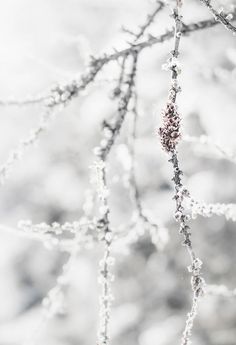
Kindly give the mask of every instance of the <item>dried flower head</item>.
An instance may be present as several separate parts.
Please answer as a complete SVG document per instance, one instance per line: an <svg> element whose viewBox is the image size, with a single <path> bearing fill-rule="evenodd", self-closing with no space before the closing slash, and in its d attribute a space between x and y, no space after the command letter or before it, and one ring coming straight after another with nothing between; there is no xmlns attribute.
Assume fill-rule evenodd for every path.
<svg viewBox="0 0 236 345"><path fill-rule="evenodd" d="M169 102L166 107L167 108L162 111L163 121L163 125L159 130L159 134L161 138L161 143L164 150L168 152L173 152L175 149L180 139L180 117L177 111L176 106L173 102Z"/></svg>

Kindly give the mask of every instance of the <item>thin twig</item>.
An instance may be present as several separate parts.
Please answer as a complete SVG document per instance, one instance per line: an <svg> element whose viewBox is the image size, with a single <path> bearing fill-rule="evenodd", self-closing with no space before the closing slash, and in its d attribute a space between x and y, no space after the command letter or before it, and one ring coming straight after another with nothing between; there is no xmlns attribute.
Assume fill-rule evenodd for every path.
<svg viewBox="0 0 236 345"><path fill-rule="evenodd" d="M138 97L137 92L134 91L134 103L132 111L133 115L131 132L129 136L128 146L129 148L131 160L131 165L129 175L130 185L131 189L130 190L131 194L135 207L137 211L137 216L139 220L141 220L144 226L145 230L149 231L152 242L157 246L158 249L162 250L165 246L168 241L169 236L167 228L162 225L160 221L156 222L152 221L150 216L148 216L143 208L139 189L136 176L136 167L135 169L136 161L136 149L137 129L138 111L138 107L137 103L138 101ZM133 228L135 224L131 224Z"/></svg>
<svg viewBox="0 0 236 345"><path fill-rule="evenodd" d="M215 9L214 8L211 3L211 0L199 0L207 7L214 17L214 19L222 24L226 29L230 31L234 34L236 33L236 27L231 24L230 20L234 19L233 18L233 16L230 12L229 14L223 12L219 12Z"/></svg>
<svg viewBox="0 0 236 345"><path fill-rule="evenodd" d="M104 161L105 161L116 139L119 134L127 113L129 104L132 97L135 78L137 66L137 54L134 54L130 73L125 82L126 86L126 91L123 91L120 97L118 108L118 116L114 124L110 124L105 121L103 124L103 129L105 133L105 138L101 141L100 146L95 148L95 154L99 157Z"/></svg>
<svg viewBox="0 0 236 345"><path fill-rule="evenodd" d="M157 1L157 7L154 9L153 13L149 14L147 17L145 24L144 24L140 26L140 31L135 36L135 42L136 42L141 38L142 38L145 32L150 26L153 22L158 13L162 10L165 5L166 4L162 1Z"/></svg>

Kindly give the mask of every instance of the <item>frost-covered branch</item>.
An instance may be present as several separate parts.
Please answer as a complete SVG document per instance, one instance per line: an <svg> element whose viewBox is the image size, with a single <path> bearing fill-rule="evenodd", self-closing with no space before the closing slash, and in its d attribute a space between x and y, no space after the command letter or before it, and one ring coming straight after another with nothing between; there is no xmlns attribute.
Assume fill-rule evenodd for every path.
<svg viewBox="0 0 236 345"><path fill-rule="evenodd" d="M70 252L73 247L77 246L78 248L82 246L84 248L88 247L94 244L97 240L93 234L96 227L96 220L90 221L82 218L81 220L70 223L68 222L61 224L55 222L50 225L45 223L34 224L29 220L23 220L19 221L17 227L18 229L13 231L15 234L19 234L19 236L24 236L27 238L40 240L44 245L48 249L57 248L61 250Z"/></svg>
<svg viewBox="0 0 236 345"><path fill-rule="evenodd" d="M101 142L99 147L95 148L95 153L99 160L93 164L96 171L97 179L97 193L100 204L99 210L100 214L100 218L98 219L97 228L99 232L99 239L104 242L104 256L100 262L99 281L102 287L100 298L100 314L98 334L98 345L105 345L109 344L109 327L111 303L113 298L111 288L111 282L113 281L114 277L110 270L110 266L114 264L114 259L111 255L111 247L114 234L111 230L110 219L109 221L110 210L108 202L108 195L109 193L107 183L107 161L110 151L114 144L115 140L119 134L128 111L128 107L133 94L137 64L137 54L133 54L129 76L125 76L125 71L126 59L123 60L119 81L119 92L114 95L119 97L117 117L113 123L108 123L107 121L103 121L103 126L104 138Z"/></svg>
<svg viewBox="0 0 236 345"><path fill-rule="evenodd" d="M138 33L135 33L131 31L126 29L127 28L122 28L124 32L126 32L132 35L135 39L133 43L132 44L136 43L140 38L142 38L146 31L151 25L154 22L155 18L160 11L162 10L165 5L165 2L161 1L157 1L157 5L153 12L147 15L147 16L146 20L144 24L139 26L139 29Z"/></svg>
<svg viewBox="0 0 236 345"><path fill-rule="evenodd" d="M234 35L236 32L236 28L235 26L231 24L232 18L233 20L233 15L230 13L226 13L223 11L217 11L212 5L212 1L210 0L199 0L207 7L214 17L215 20L219 22L228 30L233 32Z"/></svg>
<svg viewBox="0 0 236 345"><path fill-rule="evenodd" d="M98 232L99 240L104 243L104 254L102 258L99 263L99 272L98 281L101 286L101 294L99 300L100 304L98 338L97 343L100 345L107 345L109 342L109 327L110 315L111 303L113 299L111 288L111 283L114 279L114 275L110 272L110 268L114 263L114 259L111 255L111 247L114 234L113 234L111 230L109 218L110 210L108 203L108 195L109 193L107 185L106 166L105 160L100 160L95 162L93 166L95 170L97 178L97 192L100 205L99 209L100 217L97 224L97 228Z"/></svg>
<svg viewBox="0 0 236 345"><path fill-rule="evenodd" d="M135 44L130 45L129 47L122 50L116 50L110 54L104 54L103 56L95 58L96 62L102 60L105 64L116 60L122 56L127 56L135 52L139 53L143 50L157 44L163 43L173 38L175 32L174 28L169 30L166 30L166 32L162 34L157 36L149 35L148 39ZM216 19L207 19L205 20L198 21L191 23L187 24L183 23L182 24L181 32L183 36L187 36L192 33L195 32L211 28L216 26L221 23L214 20ZM226 16L231 16L234 21L236 18L236 6L232 11L226 12Z"/></svg>
<svg viewBox="0 0 236 345"><path fill-rule="evenodd" d="M208 203L194 199L195 198L190 198L186 200L187 207L191 210L191 215L194 220L198 215L200 215L207 218L211 217L214 215L219 216L223 216L228 220L236 221L236 204L232 203L227 204L225 203Z"/></svg>
<svg viewBox="0 0 236 345"><path fill-rule="evenodd" d="M181 71L178 57L181 37L193 32L209 28L221 23L235 33L235 27L229 22L236 18L236 9L230 14L215 13L210 1L202 0L212 12L218 21L211 19L188 24L184 24L180 13L181 1L176 0L176 6L173 11L173 17L176 28L156 37L149 35L147 40L143 38L147 30L165 4L160 1L137 33L131 33L134 37L133 41L128 43L128 47L122 50L92 58L88 68L79 79L62 85L58 85L51 89L47 96L43 96L21 100L0 101L0 105L24 105L45 102L47 110L43 114L38 125L32 130L27 138L20 142L17 148L12 151L5 164L0 167L0 184L4 183L15 162L19 161L26 150L38 140L48 127L57 110L67 105L91 84L95 82L96 77L108 63L113 62L120 65L120 73L113 95L118 104L118 109L112 121L105 119L102 124L103 136L99 146L95 148L96 160L93 166L97 179L96 189L98 202L98 217L90 221L88 219L64 224L54 223L50 225L45 223L34 224L30 221L21 221L18 226L20 235L41 240L47 248L56 247L69 252L68 262L63 266L61 274L58 278L55 286L49 291L42 304L47 319L63 311L63 306L68 275L70 269L74 263L79 248L101 242L104 248L103 256L99 263L99 274L98 279L101 286L98 338L98 345L109 345L109 331L112 296L111 284L114 278L111 266L115 263L112 254L112 246L116 239L130 238L135 232L119 234L115 232L111 225L107 171L109 155L121 131L127 116L130 112L130 105L134 100L133 115L133 127L130 139L130 153L131 157L130 176L130 185L136 211L136 218L133 224L137 224L141 219L142 227L149 232L153 242L161 249L169 237L166 228L158 222L154 222L143 207L135 171L136 157L135 147L137 136L137 96L135 91L137 68L137 63L140 54L144 49L174 38L174 46L165 68L171 72L171 82L167 103L163 113L163 124L159 130L162 147L169 156L169 160L173 169L173 179L175 207L175 219L179 224L179 231L183 239L182 245L187 249L191 262L187 269L191 274L191 284L193 293L192 306L188 314L185 328L183 332L182 345L190 344L191 334L200 296L205 292L230 297L236 295L235 290L230 291L226 287L206 285L201 274L202 262L197 256L193 247L189 223L190 219L185 201L190 200L190 208L192 212L192 218L199 214L207 217L213 214L223 215L228 219L236 220L236 206L232 204L207 204L190 199L190 194L183 184L177 146L181 138L181 119L177 105L177 96L181 90L179 84L179 75ZM235 162L236 159L214 143L211 143L222 154ZM187 141L195 142L195 138L187 137ZM207 145L211 142L207 138Z"/></svg>
<svg viewBox="0 0 236 345"><path fill-rule="evenodd" d="M54 116L55 112L58 110L58 106L63 107L67 105L71 100L77 97L80 92L84 90L94 81L97 74L108 61L106 55L98 59L91 57L91 59L88 70L77 80L75 80L70 83L62 85L57 85L52 88L48 97L44 96L44 98L46 105L46 110L42 117L38 126L30 131L28 138L22 140L19 144L17 148L12 151L4 164L0 168L0 184L4 184L14 164L21 159L27 148L33 145L47 128L50 121ZM119 132L127 112L128 106L132 95L132 91L136 70L137 59L138 55L135 50L131 50L128 54L125 54L123 61L123 69L124 69L126 58L131 54L133 58L132 68L130 74L127 78L127 89L120 98L118 110L119 116L113 127L108 125L107 130L107 138L102 141L100 146L101 158L104 159L108 154ZM151 24L152 20L149 20L142 28L138 36L134 40L135 43L140 37L142 37L146 29ZM156 14L162 9L163 5L158 5ZM34 101L33 99L29 100L22 100L22 103ZM35 97L34 103L38 100ZM124 80L120 80L121 84Z"/></svg>
<svg viewBox="0 0 236 345"><path fill-rule="evenodd" d="M0 106L24 106L38 104L43 103L48 99L48 95L38 95L36 96L29 96L23 99L19 98L20 99L15 98L11 98L3 100L0 100Z"/></svg>
<svg viewBox="0 0 236 345"><path fill-rule="evenodd" d="M128 144L130 156L129 179L130 185L130 189L131 197L134 203L135 207L135 211L131 228L134 228L138 221L141 221L141 227L145 230L140 232L143 234L149 232L152 241L160 251L164 248L169 239L168 228L164 227L160 220L157 222L152 220L143 207L140 193L137 181L136 174L136 163L137 165L136 156L136 150L137 130L138 110L137 106L138 101L138 97L137 92L134 92L133 101L134 103L132 111L133 115L132 123L131 132L128 139ZM132 238L135 238L135 234L131 233Z"/></svg>
<svg viewBox="0 0 236 345"><path fill-rule="evenodd" d="M94 81L97 74L102 70L104 66L113 61L117 61L121 57L127 57L135 52L139 53L143 50L157 44L162 43L172 38L174 34L174 30L171 29L158 36L149 35L148 39L137 43L135 34L134 41L129 43L129 47L122 50L118 50L114 49L114 52L109 54L105 53L98 57L91 57L91 62L86 70L80 79L71 81L63 85L58 84L58 85L52 88L50 92L42 96L36 96L26 97L23 99L18 99L0 100L0 105L23 105L40 103L45 102L51 104L59 104L67 102L77 96L80 91L85 89L87 85ZM183 23L181 31L183 36L187 36L194 32L214 27L220 24L220 22L213 19L209 19L186 24ZM225 18L231 18L232 21L236 19L236 7L231 11L225 13ZM146 30L150 24L148 20L143 26ZM138 37L139 42L143 36L139 32Z"/></svg>
<svg viewBox="0 0 236 345"><path fill-rule="evenodd" d="M41 136L47 129L50 123L58 112L65 106L91 83L95 78L99 70L102 68L103 64L101 62L97 62L91 61L91 67L89 72L82 75L79 82L74 81L73 83L64 86L60 85L56 86L53 88L50 96L47 100L46 108L41 117L38 126L31 130L27 138L20 141L17 147L12 151L4 164L0 168L0 184L4 184L8 176L14 165L17 161L21 160L23 156L27 149L36 143Z"/></svg>
<svg viewBox="0 0 236 345"><path fill-rule="evenodd" d="M31 129L29 133L27 138L21 140L17 147L13 150L10 153L5 163L0 166L0 184L3 185L8 177L13 167L16 162L21 160L27 149L36 143L44 132L46 131L50 123L54 118L56 114L56 113L53 109L49 109L47 108L43 113L41 116L39 123L35 128Z"/></svg>
<svg viewBox="0 0 236 345"><path fill-rule="evenodd" d="M34 345L37 338L42 330L42 328L46 326L48 321L52 318L58 315L63 315L66 310L66 304L65 302L66 294L70 281L70 276L76 262L77 257L80 247L77 246L77 237L80 233L76 233L74 237L75 241L73 246L71 249L67 259L65 263L62 267L60 274L57 276L55 285L47 292L46 296L42 299L41 304L41 313L38 321L35 327L31 329L24 342L23 345Z"/></svg>
<svg viewBox="0 0 236 345"><path fill-rule="evenodd" d="M174 183L175 193L174 197L176 205L175 218L180 226L180 232L184 239L182 244L187 248L191 260L191 264L188 268L192 276L191 280L193 293L192 307L190 313L188 313L187 318L186 325L184 330L181 344L186 345L190 344L190 339L194 320L196 316L199 298L202 294L203 279L201 276L201 269L202 263L200 259L198 259L193 248L190 229L188 222L190 218L185 209L183 201L188 194L188 191L183 187L181 175L184 173L180 169L177 149L177 145L181 137L180 128L181 119L177 109L176 99L180 88L178 82L178 76L181 72L178 60L182 26L182 18L180 14L180 3L176 0L176 6L173 10L173 16L175 23L174 48L168 61L165 67L171 71L171 85L167 105L163 112L163 125L159 130L159 132L163 149L167 152L170 157L169 161L170 161L173 167L174 175L172 179Z"/></svg>
<svg viewBox="0 0 236 345"><path fill-rule="evenodd" d="M127 113L129 104L132 97L135 78L137 66L137 54L132 55L132 62L130 74L129 74L124 82L126 90L121 92L118 107L118 115L116 119L113 123L109 123L104 119L103 126L104 138L101 140L100 145L94 149L95 154L99 157L104 161L105 161L111 149L114 144L116 139L119 134Z"/></svg>

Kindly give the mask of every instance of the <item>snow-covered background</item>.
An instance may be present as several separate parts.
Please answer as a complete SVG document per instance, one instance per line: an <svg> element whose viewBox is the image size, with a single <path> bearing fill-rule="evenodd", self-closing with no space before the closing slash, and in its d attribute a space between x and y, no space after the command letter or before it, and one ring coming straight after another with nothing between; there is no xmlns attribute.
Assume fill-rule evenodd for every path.
<svg viewBox="0 0 236 345"><path fill-rule="evenodd" d="M112 310L111 333L112 345L169 345L178 343L191 305L191 288L188 271L189 259L181 243L177 225L173 219L174 206L170 167L165 154L161 149L156 130L160 123L160 112L165 103L169 85L169 74L162 69L172 45L172 41L144 50L139 60L137 82L140 112L137 146L137 178L144 207L154 220L159 218L168 227L170 239L164 250L160 252L145 235L127 250L121 246L114 253L116 260L114 271L116 278L113 284L114 301ZM133 29L144 22L146 15L153 7L153 2L141 0L7 0L0 0L0 99L21 98L47 93L53 84L67 82L83 73L89 56L108 51L113 47L120 49L126 46L127 34L122 33L121 25ZM93 149L99 142L101 134L101 121L114 113L116 106L110 96L114 83L112 79L116 70L111 63L88 90L62 111L35 147L30 148L22 161L18 162L0 193L0 223L15 228L19 219L30 219L35 223L76 221L83 213L83 204L89 188L89 167L94 160ZM0 345L24 345L29 336L30 344L68 345L95 344L98 319L98 299L99 287L97 281L98 261L102 254L102 245L81 250L69 274L65 303L65 312L40 325L42 309L41 302L48 291L54 286L68 255L55 249L48 250L38 241L26 239L2 229L0 235ZM182 89L179 99L179 109L183 118L184 133L193 136L208 135L219 144L236 153L236 119L235 115L236 79L236 37L219 25L183 38L181 44L181 56L182 72L180 78ZM181 163L186 176L185 182L195 198L209 202L236 203L236 165L224 159L215 149L199 144L195 145L183 142L179 147ZM234 222L216 216L208 219L200 218L191 222L194 246L203 263L203 274L210 284L225 284L231 288L236 287L236 227ZM218 297L204 297L201 302L193 333L193 344L198 345L236 345L236 300ZM127 186L126 166L127 162L126 148L129 120L112 153L110 172L112 223L114 227L130 222L133 207ZM10 152L38 121L42 110L40 104L22 107L12 106L0 108L0 159L3 164ZM210 18L207 9L197 0L185 0L184 23ZM150 29L150 34L158 35L173 25L166 8ZM227 9L229 2L224 0L220 3Z"/></svg>

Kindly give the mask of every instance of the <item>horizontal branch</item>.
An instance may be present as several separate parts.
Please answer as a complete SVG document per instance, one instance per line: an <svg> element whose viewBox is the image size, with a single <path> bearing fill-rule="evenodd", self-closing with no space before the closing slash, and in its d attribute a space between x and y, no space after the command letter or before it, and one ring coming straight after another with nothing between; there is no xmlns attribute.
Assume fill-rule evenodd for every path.
<svg viewBox="0 0 236 345"><path fill-rule="evenodd" d="M148 39L142 42L132 44L127 48L119 51L114 48L114 53L108 54L104 54L99 57L91 57L91 62L87 71L81 76L79 80L74 80L64 85L59 85L52 89L49 94L42 97L32 97L32 99L27 98L20 100L0 100L0 105L23 105L39 103L46 101L51 106L67 102L78 95L79 91L83 90L94 80L96 76L103 68L109 62L118 60L121 57L128 56L136 52L139 53L146 48L151 47L159 43L162 43L170 39L174 36L174 29L170 29L163 34L156 37L149 35ZM213 18L188 24L183 24L181 29L182 35L187 36L192 33L217 26L221 23ZM225 16L231 15L233 21L236 19L236 8L232 12L225 13Z"/></svg>
<svg viewBox="0 0 236 345"><path fill-rule="evenodd" d="M156 44L164 42L171 39L174 35L174 29L170 29L163 34L155 37L149 34L149 39L139 43L133 45L125 49L119 51L115 50L114 54L106 54L102 57L95 58L94 61L101 61L105 64L111 61L116 60L122 56L127 56L133 52L139 52L146 48L150 47ZM183 23L181 31L182 35L187 36L193 32L200 31L206 29L211 28L220 24L220 23L213 18L195 22L188 24ZM232 15L232 20L236 20L236 7L233 12L226 13L226 15Z"/></svg>
<svg viewBox="0 0 236 345"><path fill-rule="evenodd" d="M228 149L220 145L210 137L206 135L202 135L198 137L197 136L193 136L185 135L182 140L188 143L204 145L211 147L217 151L222 157L223 158L230 161L235 164L236 164L236 155Z"/></svg>
<svg viewBox="0 0 236 345"><path fill-rule="evenodd" d="M37 104L45 102L48 98L48 95L40 95L36 96L29 96L23 99L11 98L4 100L0 100L0 106L24 106Z"/></svg>
<svg viewBox="0 0 236 345"><path fill-rule="evenodd" d="M236 204L232 203L210 203L208 204L204 202L190 198L192 199L187 200L187 207L191 210L192 214L192 218L194 219L199 215L200 215L207 218L214 216L213 215L219 216L223 216L228 220L232 220L234 223L236 220Z"/></svg>
<svg viewBox="0 0 236 345"><path fill-rule="evenodd" d="M77 246L81 246L86 247L92 243L97 241L95 237L91 235L93 233L89 230L96 228L96 224L94 221L90 221L81 219L81 220L71 223L67 222L63 224L55 223L49 224L51 225L45 223L35 224L28 220L23 221L19 221L17 227L11 227L6 225L0 224L0 231L11 234L20 238L39 241L48 249L56 248L62 251L66 251L70 252L73 247Z"/></svg>

